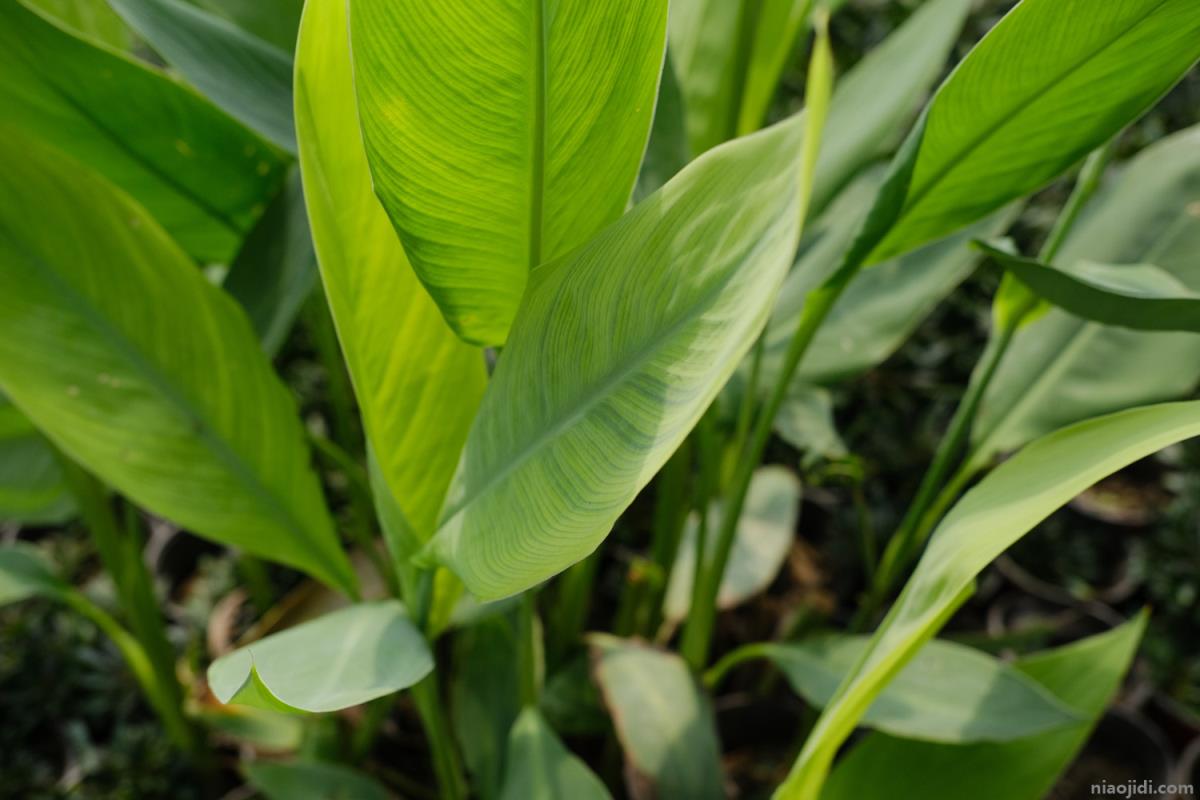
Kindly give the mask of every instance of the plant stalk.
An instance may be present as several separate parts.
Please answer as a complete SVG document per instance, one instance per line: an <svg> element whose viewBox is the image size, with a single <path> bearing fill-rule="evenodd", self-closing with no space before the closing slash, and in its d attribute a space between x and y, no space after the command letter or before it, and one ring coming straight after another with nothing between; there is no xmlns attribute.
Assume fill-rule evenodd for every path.
<svg viewBox="0 0 1200 800"><path fill-rule="evenodd" d="M429 744L435 773L439 788L439 796L444 800L464 800L467 796L467 787L459 754L442 700L436 669L410 689Z"/></svg>
<svg viewBox="0 0 1200 800"><path fill-rule="evenodd" d="M153 588L153 580L143 560L135 514L130 514L128 527L123 530L113 510L104 486L88 472L65 456L59 455L63 473L99 555L115 586L118 601L133 633L132 637L110 617L88 602L68 601L70 605L98 625L114 642L145 689L149 701L159 716L172 743L193 758L200 759L204 753L199 732L184 712L184 694L176 673L174 649L170 643Z"/></svg>

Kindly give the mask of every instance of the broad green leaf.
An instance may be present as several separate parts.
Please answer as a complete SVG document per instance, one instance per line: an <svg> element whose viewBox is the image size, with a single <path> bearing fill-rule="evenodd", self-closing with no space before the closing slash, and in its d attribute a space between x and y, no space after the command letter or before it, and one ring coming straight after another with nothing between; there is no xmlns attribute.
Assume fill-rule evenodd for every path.
<svg viewBox="0 0 1200 800"><path fill-rule="evenodd" d="M491 800L500 796L510 732L521 710L519 663L517 632L513 614L501 614L489 617L461 630L454 638L453 667L449 681L450 714L466 766L473 776L473 784L482 799Z"/></svg>
<svg viewBox="0 0 1200 800"><path fill-rule="evenodd" d="M245 309L268 354L274 356L282 346L317 279L317 271L299 171L291 170L284 186L244 242L222 285Z"/></svg>
<svg viewBox="0 0 1200 800"><path fill-rule="evenodd" d="M720 749L711 708L684 661L676 655L628 640L598 634L588 637L593 649L594 676L600 687L626 758L626 778L634 797L687 798L691 800L718 800L725 798L720 765Z"/></svg>
<svg viewBox="0 0 1200 800"><path fill-rule="evenodd" d="M821 210L864 166L889 153L898 143L901 135L943 70L971 7L971 0L931 0L920 5L910 18L865 57L838 82L832 103L815 179L812 208Z"/></svg>
<svg viewBox="0 0 1200 800"><path fill-rule="evenodd" d="M539 699L539 710L554 729L565 735L598 735L606 733L611 726L597 687L591 677L587 656L578 656L548 676Z"/></svg>
<svg viewBox="0 0 1200 800"><path fill-rule="evenodd" d="M458 341L417 279L374 193L358 126L348 45L345 3L340 0L311 0L307 6L297 51L296 113L302 177L321 275L378 469L418 543L432 536L440 508L487 380L482 352Z"/></svg>
<svg viewBox="0 0 1200 800"><path fill-rule="evenodd" d="M0 520L31 524L52 524L64 522L73 515L75 509L53 449L26 418L0 393Z"/></svg>
<svg viewBox="0 0 1200 800"><path fill-rule="evenodd" d="M777 466L766 466L755 471L748 491L745 510L739 520L736 537L725 572L722 577L717 598L717 607L725 609L736 606L765 590L773 581L785 562L795 536L802 490L800 482L790 470ZM691 606L699 518L694 514L688 518L670 577L664 601L664 617L677 621L687 616ZM710 507L708 522L711 530L719 526L721 504L715 501ZM709 537L709 550L716 546L713 537Z"/></svg>
<svg viewBox="0 0 1200 800"><path fill-rule="evenodd" d="M299 749L308 730L307 721L302 717L292 714L244 706L224 706L213 703L202 706L197 712L198 719L215 733L269 752L293 752Z"/></svg>
<svg viewBox="0 0 1200 800"><path fill-rule="evenodd" d="M345 766L330 763L314 762L296 762L250 761L244 767L249 783L268 800L389 800L390 795L381 785L368 775Z"/></svg>
<svg viewBox="0 0 1200 800"><path fill-rule="evenodd" d="M980 243L981 251L1036 295L1076 316L1103 324L1140 330L1200 332L1200 296L1164 269L1151 264L1104 264L1086 261L1075 264L1068 270L1017 256Z"/></svg>
<svg viewBox="0 0 1200 800"><path fill-rule="evenodd" d="M26 545L17 544L0 547L0 607L36 596L60 598L70 590L69 586L55 574L51 565L35 548Z"/></svg>
<svg viewBox="0 0 1200 800"><path fill-rule="evenodd" d="M106 0L31 0L31 6L41 10L73 31L118 50L127 50L133 44L133 37L122 21L108 6Z"/></svg>
<svg viewBox="0 0 1200 800"><path fill-rule="evenodd" d="M231 21L238 27L289 54L293 53L304 0L189 0L196 6L210 11Z"/></svg>
<svg viewBox="0 0 1200 800"><path fill-rule="evenodd" d="M288 152L295 152L291 89L292 63L289 50L283 50L256 37L227 21L183 0L108 0L113 9L193 85L216 105L260 135Z"/></svg>
<svg viewBox="0 0 1200 800"><path fill-rule="evenodd" d="M1188 396L1200 379L1200 337L1184 333L1149 333L1098 325L1054 309L1019 329L985 395L972 435L980 462L1071 423L1124 408ZM1061 249L1057 262L1068 265L1085 261L1116 263L1152 263L1166 270L1194 292L1200 292L1200 156L1200 126L1169 137L1146 149L1126 166L1119 179L1098 194Z"/></svg>
<svg viewBox="0 0 1200 800"><path fill-rule="evenodd" d="M622 214L628 202L646 144L663 57L667 0L539 0L517 3L504 0L353 0L350 4L355 74L364 137L376 187L417 273L453 327L465 340L484 345L504 344L532 268L570 252Z"/></svg>
<svg viewBox="0 0 1200 800"><path fill-rule="evenodd" d="M266 200L275 193L284 175L284 156L189 90L151 68L71 35L19 1L0 2L0 105L5 109L3 124L22 129L87 164L137 199L195 259L226 263L265 208Z"/></svg>
<svg viewBox="0 0 1200 800"><path fill-rule="evenodd" d="M507 800L608 800L611 796L604 785L586 764L567 750L537 710L528 707L520 714L512 728L508 742L507 767L501 798Z"/></svg>
<svg viewBox="0 0 1200 800"><path fill-rule="evenodd" d="M974 578L997 556L1062 505L1102 478L1166 446L1200 434L1200 401L1138 408L1081 423L1033 442L986 477L952 509L935 531L916 570L874 636L863 660L848 674L816 724L786 783L775 794L783 800L815 800L836 752L883 689L939 629L973 589Z"/></svg>
<svg viewBox="0 0 1200 800"><path fill-rule="evenodd" d="M938 91L894 165L893 172L849 261L857 264L880 262L953 232L1052 180L1149 108L1200 58L1200 4L1187 0L1024 0L1002 19L957 68Z"/></svg>
<svg viewBox="0 0 1200 800"><path fill-rule="evenodd" d="M745 135L759 129L763 125L788 59L795 49L801 32L807 28L815 0L753 0L745 5L755 8L756 12L745 60L745 71L740 89L740 104L736 130L739 135Z"/></svg>
<svg viewBox="0 0 1200 800"><path fill-rule="evenodd" d="M223 703L234 703L275 710L329 712L357 705L414 685L433 669L432 657L422 636L397 601L389 600L353 605L267 637L217 659L208 669L208 682L215 696Z"/></svg>
<svg viewBox="0 0 1200 800"><path fill-rule="evenodd" d="M1118 628L1067 646L1023 658L1014 665L1015 670L1030 677L1079 712L1085 719L1069 727L1013 741L950 745L900 739L883 734L871 734L858 744L834 770L821 796L822 800L890 800L901 797L919 797L928 800L1040 800L1047 796L1056 779L1084 744L1133 659L1147 620L1144 614Z"/></svg>
<svg viewBox="0 0 1200 800"><path fill-rule="evenodd" d="M293 398L274 374L244 314L228 296L212 285L139 205L86 168L22 136L3 135L0 144L7 166L0 178L0 387L20 410L65 453L142 506L198 534L301 569L344 591L353 591L354 577L333 529L309 455Z"/></svg>
<svg viewBox="0 0 1200 800"><path fill-rule="evenodd" d="M574 254L537 269L471 432L430 554L453 569L479 599L494 599L525 590L587 556L600 544L617 518L691 430L757 336L797 243L800 218L798 190L804 118L799 116L759 134L732 142L698 160Z"/></svg>
<svg viewBox="0 0 1200 800"><path fill-rule="evenodd" d="M1013 740L1079 723L1079 716L1033 680L995 658L962 645L936 640L927 643L882 691L859 721L861 725L904 738L946 743ZM746 648L747 656L767 658L781 670L794 690L815 706L825 707L833 697L844 675L850 673L866 652L870 639L864 636L824 636L796 643L751 645Z"/></svg>

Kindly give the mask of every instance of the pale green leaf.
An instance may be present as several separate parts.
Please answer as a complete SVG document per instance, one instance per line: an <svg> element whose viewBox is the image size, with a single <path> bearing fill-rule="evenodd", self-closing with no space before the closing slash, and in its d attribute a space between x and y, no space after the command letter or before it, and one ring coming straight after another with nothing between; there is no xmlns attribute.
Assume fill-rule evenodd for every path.
<svg viewBox="0 0 1200 800"><path fill-rule="evenodd" d="M1151 264L1104 264L1086 261L1074 264L1068 269L1013 255L980 242L978 246L985 255L1037 296L1079 317L1107 325L1153 331L1177 331L1200 333L1200 296L1166 270Z"/></svg>
<svg viewBox="0 0 1200 800"><path fill-rule="evenodd" d="M668 184L570 256L537 270L473 427L437 533L429 550L457 573L479 599L493 599L522 591L584 558L599 545L619 515L668 458L704 412L758 334L796 245L800 220L798 190L804 119L801 115L761 133L728 144L694 162Z"/></svg>
<svg viewBox="0 0 1200 800"><path fill-rule="evenodd" d="M384 212L374 195L359 131L348 47L345 3L340 0L311 0L307 6L297 51L296 110L301 170L321 275L371 445L383 478L418 543L431 537L440 508L487 379L482 352L461 343L447 327L435 305L416 278Z"/></svg>
<svg viewBox="0 0 1200 800"><path fill-rule="evenodd" d="M972 435L980 462L1071 423L1124 408L1188 396L1200 379L1200 337L1184 333L1147 333L1098 325L1054 309L1019 329L983 399ZM1147 148L1127 165L1119 179L1098 194L1062 247L1057 262L1066 265L1086 261L1128 263L1149 262L1163 268L1195 292L1200 292L1200 159L1200 127L1193 127Z"/></svg>
<svg viewBox="0 0 1200 800"><path fill-rule="evenodd" d="M771 584L786 560L795 536L802 490L798 478L788 469L776 465L759 468L754 474L748 490L745 508L739 520L732 551L720 584L717 599L718 607L724 609L735 607L763 591ZM686 523L665 596L663 613L667 619L677 621L688 615L691 605L696 554L696 541L699 522L697 515L692 514ZM710 507L708 522L710 530L718 529L722 505L716 500ZM711 552L715 545L715 537L709 537L707 562L711 562Z"/></svg>
<svg viewBox="0 0 1200 800"><path fill-rule="evenodd" d="M245 309L268 354L274 356L282 346L317 279L317 270L299 172L293 169L289 173L286 183L244 242L222 285Z"/></svg>
<svg viewBox="0 0 1200 800"><path fill-rule="evenodd" d="M292 118L291 84L292 64L290 53L253 36L230 22L182 0L107 0L113 9L193 85L216 105L247 126L286 151L295 153L295 139Z"/></svg>
<svg viewBox="0 0 1200 800"><path fill-rule="evenodd" d="M939 629L973 589L974 578L996 557L1059 507L1096 482L1135 461L1179 441L1200 434L1200 401L1139 408L1084 422L1035 441L986 477L952 509L935 531L916 570L871 641L865 657L843 681L834 699L821 715L786 783L776 793L777 798L815 800L837 750L881 691Z"/></svg>
<svg viewBox="0 0 1200 800"><path fill-rule="evenodd" d="M452 326L465 340L488 345L504 344L532 268L563 255L584 242L626 209L646 144L663 57L667 0L538 0L518 3L502 0L353 0L350 4L355 72L363 131L376 187L416 270Z"/></svg>
<svg viewBox="0 0 1200 800"><path fill-rule="evenodd" d="M35 425L73 459L147 509L195 533L304 570L337 588L352 591L355 580L333 529L309 455L293 397L274 374L246 318L231 298L212 285L139 205L86 168L22 136L0 136L6 169L0 175L0 387Z"/></svg>
<svg viewBox="0 0 1200 800"><path fill-rule="evenodd" d="M1144 614L1116 629L1058 649L1018 659L1014 668L1036 681L1085 717L1070 727L1014 741L948 745L901 739L874 733L860 742L834 770L821 796L822 800L892 800L899 797L918 797L928 800L1042 800L1087 739L1095 723L1114 693L1134 656L1147 620Z"/></svg>
<svg viewBox="0 0 1200 800"><path fill-rule="evenodd" d="M390 800L390 795L380 784L366 774L341 765L318 762L293 762L251 761L244 766L249 783L269 800Z"/></svg>
<svg viewBox="0 0 1200 800"><path fill-rule="evenodd" d="M507 767L501 799L506 800L608 800L611 796L604 785L586 764L567 750L537 710L528 707L520 714L512 728L508 742Z"/></svg>
<svg viewBox="0 0 1200 800"><path fill-rule="evenodd" d="M626 777L634 797L687 798L691 800L721 800L725 797L720 762L720 749L712 711L708 699L700 689L685 662L676 655L634 642L605 635L588 637L593 649L594 676L600 687L626 757Z"/></svg>
<svg viewBox="0 0 1200 800"><path fill-rule="evenodd" d="M1013 740L1079 723L1078 715L1033 680L995 658L962 645L936 640L927 643L881 692L858 723L903 738L948 743ZM815 706L825 707L833 697L844 676L852 671L866 651L870 640L864 636L823 636L796 643L748 645L747 653L771 660L783 673L794 690Z"/></svg>
<svg viewBox="0 0 1200 800"><path fill-rule="evenodd" d="M283 180L284 156L189 90L153 69L71 35L25 6L21 0L0 2L0 101L6 126L18 127L84 162L136 198L192 256L203 261L227 262Z"/></svg>
<svg viewBox="0 0 1200 800"><path fill-rule="evenodd" d="M822 458L837 459L845 457L848 451L837 429L833 413L833 399L828 390L794 381L789 387L787 395L773 421L774 430L783 440L804 454L803 464L808 465Z"/></svg>
<svg viewBox="0 0 1200 800"><path fill-rule="evenodd" d="M891 151L943 70L971 7L971 0L931 0L922 4L905 23L871 51L837 83L815 179L812 205L814 210L823 208L863 167Z"/></svg>
<svg viewBox="0 0 1200 800"><path fill-rule="evenodd" d="M358 705L414 685L433 669L433 658L419 630L412 624L401 605L393 600L353 605L267 637L217 659L208 669L208 685L221 703L235 703L274 710L328 712Z"/></svg>
<svg viewBox="0 0 1200 800"><path fill-rule="evenodd" d="M31 524L52 524L64 522L74 514L75 508L53 449L34 427L7 398L0 394L0 520Z"/></svg>
<svg viewBox="0 0 1200 800"><path fill-rule="evenodd" d="M0 607L36 596L60 598L70 591L69 586L55 574L50 563L35 548L25 545L17 544L0 547Z"/></svg>

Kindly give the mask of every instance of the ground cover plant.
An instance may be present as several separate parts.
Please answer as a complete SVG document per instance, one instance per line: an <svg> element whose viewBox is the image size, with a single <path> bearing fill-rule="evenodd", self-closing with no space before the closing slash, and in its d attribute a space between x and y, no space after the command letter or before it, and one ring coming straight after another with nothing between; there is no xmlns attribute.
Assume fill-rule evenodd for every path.
<svg viewBox="0 0 1200 800"><path fill-rule="evenodd" d="M806 0L0 0L0 531L1 791L22 797L850 798L1075 797L1132 779L1191 783L1200 731L1197 505L1200 357L1200 6L1193 0L926 0L917 4ZM1142 703L1113 705L1128 681L1141 686ZM1152 703L1171 735L1145 730ZM1150 743L1136 754L1126 725Z"/></svg>

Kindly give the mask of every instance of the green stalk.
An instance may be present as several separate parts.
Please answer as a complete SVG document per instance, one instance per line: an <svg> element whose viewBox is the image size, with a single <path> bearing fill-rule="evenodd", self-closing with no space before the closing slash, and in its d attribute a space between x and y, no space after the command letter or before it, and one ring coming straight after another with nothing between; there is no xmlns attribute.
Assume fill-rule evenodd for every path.
<svg viewBox="0 0 1200 800"><path fill-rule="evenodd" d="M522 706L534 708L538 706L540 697L539 654L540 649L535 594L532 590L522 593L520 599L517 632L519 679L519 694Z"/></svg>
<svg viewBox="0 0 1200 800"><path fill-rule="evenodd" d="M941 517L979 468L965 466L946 484L947 479L965 451L981 401L1020 326L1040 302L1027 292L1018 305L997 322L998 326L973 372L967 389L903 520L888 544L868 597L858 615L858 624L868 622L910 564ZM1084 207L1098 188L1115 147L1115 138L1088 156L1067 204L1065 204L1037 257L1044 263L1053 262Z"/></svg>
<svg viewBox="0 0 1200 800"><path fill-rule="evenodd" d="M656 500L651 548L651 560L657 568L661 581L647 585L645 592L640 594L640 609L634 616L636 632L648 637L661 622L661 611L667 583L672 572L689 509L688 490L691 473L691 440L687 438L663 468L656 483Z"/></svg>
<svg viewBox="0 0 1200 800"><path fill-rule="evenodd" d="M774 419L787 396L790 383L815 334L862 265L863 258L849 259L819 288L808 295L768 402L755 422L748 450L739 454L741 459L735 470L727 500L723 508L712 560L698 575L690 614L684 628L684 657L696 668L702 668L708 659L716 613L716 601L721 579L726 569L754 471L761 460L772 431ZM833 88L833 60L828 31L828 10L822 8L814 16L815 39L806 88L806 127L798 184L800 226L802 230L811 197L817 160ZM706 550L697 548L698 563Z"/></svg>
<svg viewBox="0 0 1200 800"><path fill-rule="evenodd" d="M580 639L586 625L600 557L597 551L569 568L558 582L555 607L548 618L550 624L549 639L551 651L550 662L559 665Z"/></svg>
<svg viewBox="0 0 1200 800"><path fill-rule="evenodd" d="M437 669L410 689L430 747L435 774L438 782L439 796L444 800L464 800L467 796L467 787L457 746L454 740L441 696Z"/></svg>
<svg viewBox="0 0 1200 800"><path fill-rule="evenodd" d="M694 546L695 551L690 623L708 596L708 584L712 570L709 566L709 535L712 525L711 502L715 495L717 476L720 470L720 452L715 423L715 409L710 409L701 420L696 432L700 453L700 480L694 503L698 518ZM706 663L714 619L707 619L705 624L690 624L685 627L680 648L682 656L694 670L700 671ZM716 591L713 595L713 608L706 616L715 618L715 603ZM715 578L718 586L724 568Z"/></svg>
<svg viewBox="0 0 1200 800"><path fill-rule="evenodd" d="M146 692L148 700L159 716L172 743L182 751L199 759L203 752L199 733L184 712L184 694L176 675L174 650L169 641L153 587L153 580L143 561L135 515L129 516L132 523L125 530L119 525L104 487L94 477L64 455L59 457L63 473L103 564L113 580L119 604L132 629L133 637L106 614L82 597L69 596L68 603L95 623L113 640Z"/></svg>

